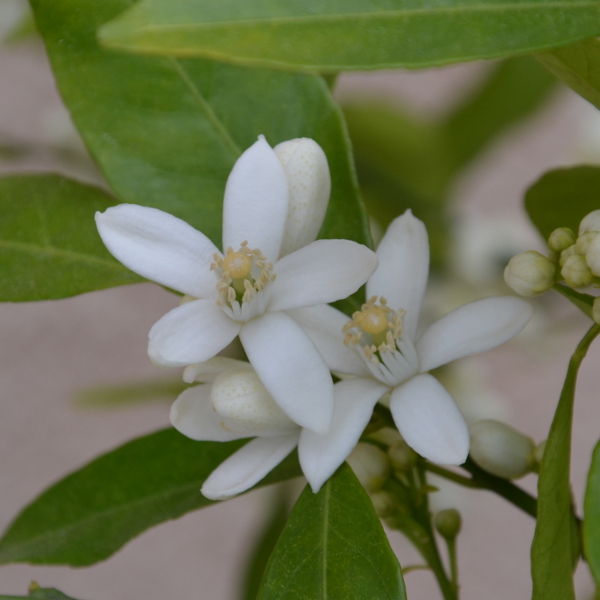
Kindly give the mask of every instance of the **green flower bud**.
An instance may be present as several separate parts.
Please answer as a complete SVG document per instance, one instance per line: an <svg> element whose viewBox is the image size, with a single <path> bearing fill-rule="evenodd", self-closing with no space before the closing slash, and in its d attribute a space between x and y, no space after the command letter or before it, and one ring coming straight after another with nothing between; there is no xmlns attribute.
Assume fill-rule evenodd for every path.
<svg viewBox="0 0 600 600"><path fill-rule="evenodd" d="M434 519L434 524L437 530L444 539L449 540L453 540L459 534L461 527L461 514L455 509L446 509L437 513Z"/></svg>
<svg viewBox="0 0 600 600"><path fill-rule="evenodd" d="M346 460L349 463L360 482L367 491L371 492L382 487L390 476L390 464L386 453L377 447L369 443L359 442Z"/></svg>
<svg viewBox="0 0 600 600"><path fill-rule="evenodd" d="M535 446L534 441L506 424L493 420L481 420L470 426L471 445L470 450L471 458L483 469L494 475L507 479L513 479L521 477L532 471L534 464L534 452Z"/></svg>
<svg viewBox="0 0 600 600"><path fill-rule="evenodd" d="M504 272L504 278L507 284L517 293L521 295L530 297L539 295L549 290L554 283L554 279L556 268L553 262L536 251L528 251L516 255L509 262Z"/></svg>
<svg viewBox="0 0 600 600"><path fill-rule="evenodd" d="M392 467L395 471L404 472L409 470L415 465L417 458L416 452L403 440L397 440L388 450L388 454Z"/></svg>
<svg viewBox="0 0 600 600"><path fill-rule="evenodd" d="M565 264L566 260L571 256L577 255L576 254L576 247L574 243L573 245L562 251L560 255L559 263L561 267Z"/></svg>
<svg viewBox="0 0 600 600"><path fill-rule="evenodd" d="M394 497L390 492L383 490L376 490L369 493L369 495L376 513L379 518L384 519L392 515L395 510L395 501Z"/></svg>
<svg viewBox="0 0 600 600"><path fill-rule="evenodd" d="M586 232L586 233L578 237L575 246L575 252L581 256L585 256L591 242L598 236L598 232Z"/></svg>
<svg viewBox="0 0 600 600"><path fill-rule="evenodd" d="M592 311L592 317L594 321L598 324L600 324L600 297L597 297L594 301Z"/></svg>
<svg viewBox="0 0 600 600"><path fill-rule="evenodd" d="M594 239L590 241L585 255L585 259L588 266L594 275L600 276L600 235L597 235Z"/></svg>
<svg viewBox="0 0 600 600"><path fill-rule="evenodd" d="M576 237L573 231L570 228L562 227L554 230L550 235L548 239L548 247L554 252L559 253L566 249L575 243Z"/></svg>
<svg viewBox="0 0 600 600"><path fill-rule="evenodd" d="M567 284L568 285L575 288L588 286L592 284L594 280L594 275L588 265L585 258L583 256L573 255L566 260L561 270L561 274Z"/></svg>
<svg viewBox="0 0 600 600"><path fill-rule="evenodd" d="M600 232L600 210L595 210L590 213L584 217L580 224L579 229L579 234L580 236L590 231L595 232Z"/></svg>

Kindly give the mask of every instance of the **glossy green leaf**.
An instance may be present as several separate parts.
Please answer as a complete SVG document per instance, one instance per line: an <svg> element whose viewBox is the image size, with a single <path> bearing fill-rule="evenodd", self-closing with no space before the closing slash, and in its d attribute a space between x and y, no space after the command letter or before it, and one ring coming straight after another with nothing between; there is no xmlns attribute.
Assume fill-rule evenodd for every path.
<svg viewBox="0 0 600 600"><path fill-rule="evenodd" d="M549 52L537 54L537 58L553 73L579 94L600 109L600 40L592 38Z"/></svg>
<svg viewBox="0 0 600 600"><path fill-rule="evenodd" d="M592 456L592 460L588 476L584 502L583 538L585 555L588 565L596 582L597 586L600 586L600 441L596 446Z"/></svg>
<svg viewBox="0 0 600 600"><path fill-rule="evenodd" d="M0 301L29 301L62 298L94 290L143 281L112 257L101 242L95 225L94 213L115 204L115 200L99 189L55 175L27 175L0 178L0 209L3 215L0 225Z"/></svg>
<svg viewBox="0 0 600 600"><path fill-rule="evenodd" d="M401 570L369 498L348 465L344 464L316 495L307 486L295 506L285 529L272 555L264 577L258 600L326 599L331 600L405 600L406 594Z"/></svg>
<svg viewBox="0 0 600 600"><path fill-rule="evenodd" d="M129 0L33 0L32 4L38 28L44 38L60 91L80 132L111 186L121 201L153 206L178 216L202 231L220 246L222 202L226 179L237 157L263 133L272 145L297 137L311 137L321 144L327 154L332 175L332 196L321 237L344 237L369 244L366 220L358 194L343 118L324 80L317 76L235 67L200 59L186 60L132 56L101 49L96 42L96 29L131 5Z"/></svg>
<svg viewBox="0 0 600 600"><path fill-rule="evenodd" d="M570 168L552 170L546 173L527 190L525 197L525 207L531 220L540 232L543 238L547 239L554 229L561 227L569 227L577 234L579 225L583 217L593 210L600 209L600 167L592 166L578 166Z"/></svg>
<svg viewBox="0 0 600 600"><path fill-rule="evenodd" d="M421 67L528 52L557 46L600 33L600 4L595 0L440 0L432 2L424 0L257 0L250 2L234 0L143 0L100 31L100 39L113 47L145 52L211 56L231 60L332 70L402 67Z"/></svg>
<svg viewBox="0 0 600 600"><path fill-rule="evenodd" d="M576 382L579 367L590 345L600 331L600 325L594 325L582 339L571 359L564 384L546 444L540 469L538 485L537 523L531 551L531 565L533 584L533 593L532 600L546 600L553 598L564 600L575 600L572 575L573 564L572 519L570 476L571 433Z"/></svg>
<svg viewBox="0 0 600 600"><path fill-rule="evenodd" d="M85 566L105 559L131 539L150 527L211 504L199 491L206 477L224 460L246 442L239 441L225 443L192 441L172 429L166 429L134 440L98 458L51 487L24 509L0 539L0 564L15 562ZM258 485L264 485L298 476L300 471L295 452L293 453Z"/></svg>

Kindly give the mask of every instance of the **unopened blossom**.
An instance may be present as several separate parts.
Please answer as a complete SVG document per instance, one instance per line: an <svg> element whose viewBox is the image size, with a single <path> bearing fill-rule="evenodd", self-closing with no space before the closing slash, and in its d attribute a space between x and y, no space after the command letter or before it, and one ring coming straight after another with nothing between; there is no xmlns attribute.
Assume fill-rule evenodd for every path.
<svg viewBox="0 0 600 600"><path fill-rule="evenodd" d="M368 302L349 320L346 315L329 306L314 307L290 312L311 336L333 372L354 377L344 380L348 401L360 394L358 387L367 388L373 393L363 401L371 411L378 399L389 393L389 405L396 424L405 441L421 455L437 463L460 464L465 461L469 448L469 432L463 417L451 396L429 371L453 360L490 349L510 339L522 330L532 315L532 309L526 301L512 297L492 297L467 304L442 317L426 328L418 329L421 305L428 278L429 252L427 233L423 223L408 211L390 225L377 250L380 265L367 283ZM368 417L345 435L358 439L368 422Z"/></svg>
<svg viewBox="0 0 600 600"><path fill-rule="evenodd" d="M314 344L297 323L283 311L330 302L349 296L364 283L377 266L376 255L364 246L347 240L318 240L301 247L287 247L288 254L281 257L291 199L302 202L302 188L297 177L304 177L306 186L322 199L328 191L328 172L319 158L308 169L294 168L294 157L287 151L285 167L262 135L258 141L242 154L235 164L226 184L223 212L223 253L206 236L178 218L157 209L127 204L118 205L96 215L98 230L109 251L134 272L185 295L186 301L159 320L150 330L148 352L152 361L161 366L184 366L208 360L229 344L238 335L252 365L273 398L287 416L299 425L321 433L328 431L333 413L333 384L327 367ZM306 235L316 236L319 224L296 236L297 244L308 242ZM322 220L323 211L307 211Z"/></svg>
<svg viewBox="0 0 600 600"><path fill-rule="evenodd" d="M297 446L302 470L315 493L346 459L356 443L352 436L347 437L347 431L354 428L354 422L370 418L369 389L358 389L359 395L347 401L347 387L349 382L343 381L334 385L334 410L332 423L327 435L320 435L298 425L289 418L272 398L249 363L221 357L216 357L203 363L188 366L184 372L184 379L190 384L196 380L205 384L188 388L178 398L171 408L171 422L181 433L194 440L209 441L226 441L252 437L254 438L217 467L206 480L201 492L210 499L223 499L242 493L260 481Z"/></svg>

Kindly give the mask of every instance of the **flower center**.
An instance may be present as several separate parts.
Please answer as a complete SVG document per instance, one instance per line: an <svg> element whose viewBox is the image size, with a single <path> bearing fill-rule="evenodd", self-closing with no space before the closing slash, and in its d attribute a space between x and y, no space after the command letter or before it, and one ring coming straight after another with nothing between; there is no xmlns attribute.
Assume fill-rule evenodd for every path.
<svg viewBox="0 0 600 600"><path fill-rule="evenodd" d="M395 312L387 306L386 298L381 297L378 304L378 296L373 296L362 306L361 311L355 312L352 316L352 320L345 324L343 331L346 335L343 343L347 346L362 344L364 356L373 362L378 363L382 353L396 351L396 342L401 336L403 329L402 318L406 311L402 309Z"/></svg>
<svg viewBox="0 0 600 600"><path fill-rule="evenodd" d="M261 294L276 277L272 262L267 262L266 258L260 250L248 248L247 241L243 241L240 246L239 250L235 251L230 247L226 249L224 258L215 253L211 269L216 271L220 276L217 286L219 296L217 302L233 318L237 320L246 321L264 312L268 298Z"/></svg>

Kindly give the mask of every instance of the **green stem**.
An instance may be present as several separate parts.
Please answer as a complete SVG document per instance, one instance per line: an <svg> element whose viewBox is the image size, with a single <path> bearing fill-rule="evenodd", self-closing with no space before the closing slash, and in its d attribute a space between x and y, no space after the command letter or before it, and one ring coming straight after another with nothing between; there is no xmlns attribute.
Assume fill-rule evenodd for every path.
<svg viewBox="0 0 600 600"><path fill-rule="evenodd" d="M451 575L451 581L457 591L458 589L458 567L456 547L456 536L450 540L447 540L448 553L450 565Z"/></svg>

